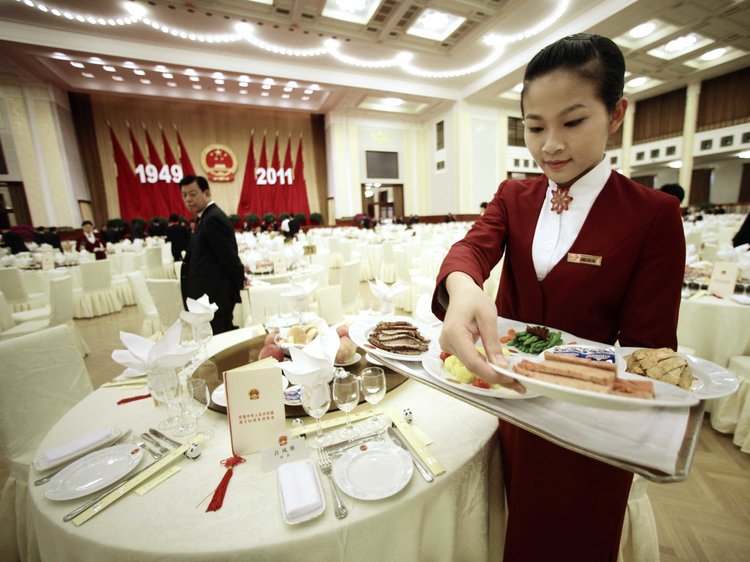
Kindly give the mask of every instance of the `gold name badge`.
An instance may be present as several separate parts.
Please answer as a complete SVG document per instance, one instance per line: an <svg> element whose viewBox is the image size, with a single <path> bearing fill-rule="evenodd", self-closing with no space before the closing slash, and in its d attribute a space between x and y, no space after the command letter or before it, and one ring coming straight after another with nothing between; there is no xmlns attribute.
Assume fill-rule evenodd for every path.
<svg viewBox="0 0 750 562"><path fill-rule="evenodd" d="M597 256L584 254L572 253L568 253L567 260L570 263L577 263L590 265L597 266L601 266L602 262L602 256Z"/></svg>

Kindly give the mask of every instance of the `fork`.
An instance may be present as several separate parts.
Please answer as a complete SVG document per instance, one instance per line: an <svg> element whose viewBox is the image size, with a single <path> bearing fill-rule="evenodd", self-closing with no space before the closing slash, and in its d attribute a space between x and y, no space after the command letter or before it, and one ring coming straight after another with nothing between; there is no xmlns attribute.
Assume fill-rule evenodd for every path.
<svg viewBox="0 0 750 562"><path fill-rule="evenodd" d="M149 434L145 432L141 434L141 438L142 438L152 445L158 449L159 453L164 454L169 452L169 450L158 442Z"/></svg>
<svg viewBox="0 0 750 562"><path fill-rule="evenodd" d="M338 519L342 519L348 517L348 511L341 499L337 488L332 476L332 464L327 452L322 448L318 449L319 463L321 470L328 478L333 500L335 505L334 510L334 514Z"/></svg>
<svg viewBox="0 0 750 562"><path fill-rule="evenodd" d="M136 445L137 445L146 451L156 460L160 459L162 456L162 454L156 451L151 448L142 440L138 441L136 441Z"/></svg>

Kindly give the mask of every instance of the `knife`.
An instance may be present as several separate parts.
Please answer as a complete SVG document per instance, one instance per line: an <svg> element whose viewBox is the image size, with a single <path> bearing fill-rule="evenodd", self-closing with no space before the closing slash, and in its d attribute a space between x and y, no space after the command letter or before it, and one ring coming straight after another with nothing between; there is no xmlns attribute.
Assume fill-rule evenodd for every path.
<svg viewBox="0 0 750 562"><path fill-rule="evenodd" d="M387 430L392 442L396 445L407 451L410 455L416 468L427 482L431 482L434 480L434 476L430 470L425 464L408 442L398 428L390 427Z"/></svg>
<svg viewBox="0 0 750 562"><path fill-rule="evenodd" d="M154 428L150 428L149 433L163 440L168 443L174 447L180 447L182 444L168 437L158 430Z"/></svg>

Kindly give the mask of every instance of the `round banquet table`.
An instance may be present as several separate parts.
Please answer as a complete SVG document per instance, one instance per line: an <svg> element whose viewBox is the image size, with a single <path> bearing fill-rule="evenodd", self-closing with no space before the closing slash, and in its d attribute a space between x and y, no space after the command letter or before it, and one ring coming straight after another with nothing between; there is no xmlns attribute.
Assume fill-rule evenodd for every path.
<svg viewBox="0 0 750 562"><path fill-rule="evenodd" d="M79 527L62 521L63 515L89 498L58 502L44 498L44 487L31 484L41 474L31 468L29 506L36 529L42 560L69 561L222 561L229 560L330 562L339 560L472 561L499 559L504 536L504 504L495 417L410 379L388 393L381 405L399 410L409 407L414 415L414 424L434 441L430 449L447 471L428 484L415 471L405 489L392 497L376 501L361 501L342 495L349 512L348 519L335 519L327 480L320 474L326 505L325 512L314 520L291 526L282 521L276 471L261 472L260 453L246 456L247 462L236 467L221 510L207 514L205 510L211 495L225 472L219 461L231 456L227 416L210 410L200 419L201 427L216 430L197 460L178 459L180 471L141 497L133 491ZM149 399L116 405L118 399L144 392L102 387L75 406L48 432L38 451L63 443L98 426L113 426L139 434L158 424L168 413Z"/></svg>
<svg viewBox="0 0 750 562"><path fill-rule="evenodd" d="M312 263L300 268L287 271L283 273L270 273L264 274L254 273L250 273L250 277L253 279L273 284L293 282L300 282L306 279L312 278L316 278L324 271L324 265Z"/></svg>
<svg viewBox="0 0 750 562"><path fill-rule="evenodd" d="M695 349L696 355L724 367L728 365L730 357L740 355L750 355L750 306L739 304L730 299L722 299L707 294L695 300L683 299L680 307L677 334L679 344Z"/></svg>

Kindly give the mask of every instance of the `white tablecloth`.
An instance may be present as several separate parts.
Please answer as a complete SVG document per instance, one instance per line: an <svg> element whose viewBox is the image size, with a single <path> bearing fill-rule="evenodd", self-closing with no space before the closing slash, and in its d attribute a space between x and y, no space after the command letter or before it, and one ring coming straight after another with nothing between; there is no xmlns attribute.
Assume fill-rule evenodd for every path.
<svg viewBox="0 0 750 562"><path fill-rule="evenodd" d="M429 485L416 473L402 493L380 501L362 501L343 496L350 513L345 521L334 518L327 481L323 481L327 507L322 517L293 527L285 524L281 517L275 472L261 473L259 454L247 456L248 461L236 468L221 511L205 513L209 497L225 472L219 461L231 455L226 416L209 410L200 421L217 432L197 461L178 460L180 471L143 497L131 493L80 527L61 521L64 514L85 500L53 502L43 497L44 487L30 486L30 507L37 529L42 560L99 562L167 560L194 561L252 560L299 561L373 560L378 562L394 560L467 561L498 559L504 535L502 482L495 432L498 423L493 416L410 380L388 394L382 405L413 410L414 424L434 440L432 451L448 470ZM168 413L164 407L155 407L152 399L116 406L117 399L144 392L103 387L88 397L62 418L42 441L40 451L88 432L95 425L113 425L123 429L132 428L136 435L154 426ZM40 475L32 469L31 481Z"/></svg>

